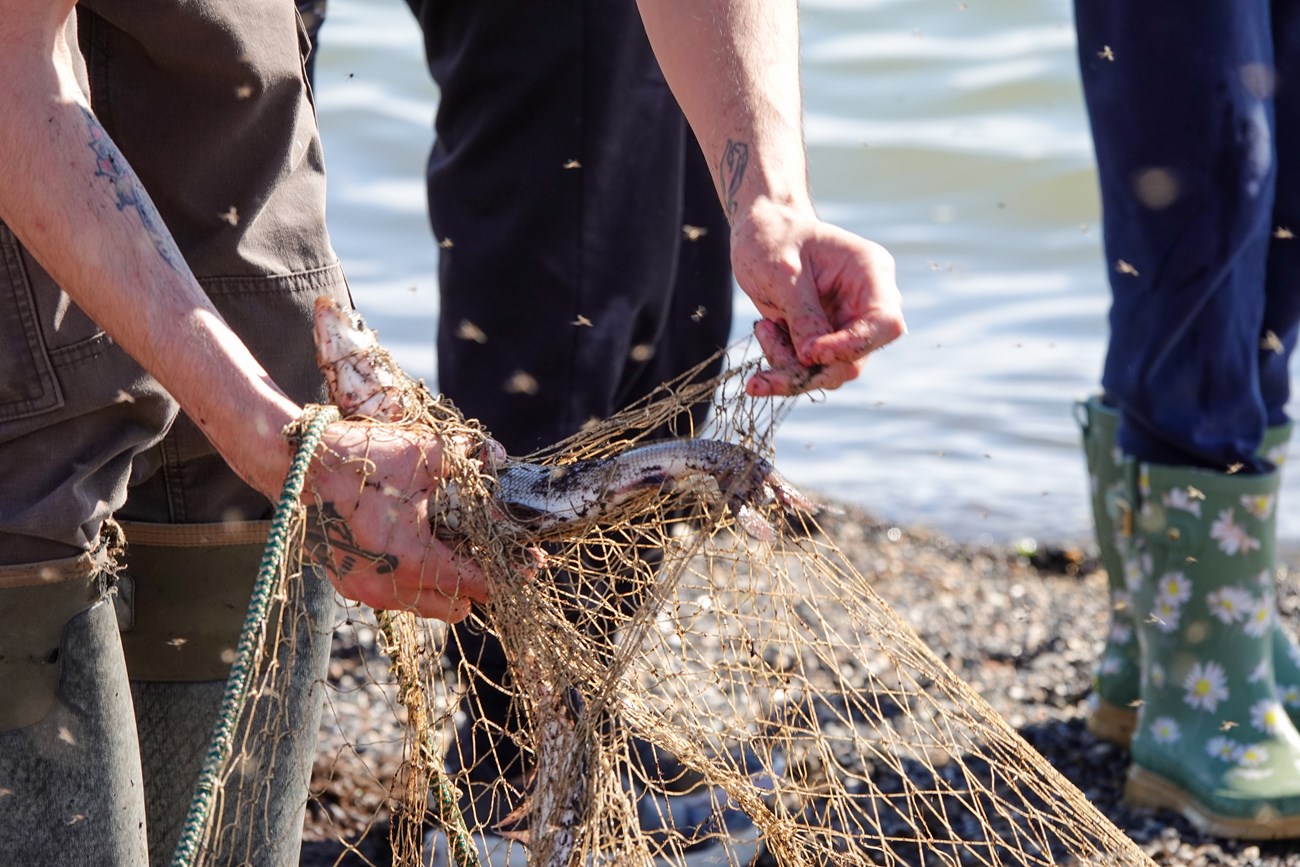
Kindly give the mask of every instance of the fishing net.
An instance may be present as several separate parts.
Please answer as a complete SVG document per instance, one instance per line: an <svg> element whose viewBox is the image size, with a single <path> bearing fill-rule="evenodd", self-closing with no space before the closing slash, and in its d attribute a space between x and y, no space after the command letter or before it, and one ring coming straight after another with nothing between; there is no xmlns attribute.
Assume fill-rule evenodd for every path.
<svg viewBox="0 0 1300 867"><path fill-rule="evenodd" d="M611 514L544 533L527 530L494 505L494 473L480 448L488 433L418 387L405 402L403 426L426 426L467 445L432 506L444 538L493 577L494 598L457 631L413 616L344 606L337 632L350 635L327 703L325 743L313 785L336 793L307 807L354 843L387 825L393 864L416 865L432 855L425 838L430 828L446 864L470 864L484 845L484 826L533 865L685 865L707 850L719 865L1017 865L1150 863L1143 854L922 643L820 529L815 517L768 507L769 540L741 530L724 492L706 478L633 497ZM773 431L789 404L745 396L746 362L710 380L694 370L628 409L527 460L557 467L623 453L659 436L702 437L739 444L770 458ZM484 717L473 705L487 695L509 695L514 709L505 728L484 721L475 742L523 756L507 773L443 773L443 758L457 726ZM276 573L282 598L328 534L304 531L308 519L300 513ZM479 631L499 636L509 673L479 670L475 647L463 646L454 666L445 661L449 645ZM273 695L287 668L275 663L269 634L243 716ZM246 793L228 792L207 825L246 822L260 807L254 785ZM255 752L277 742L273 726L238 741L223 767L265 763ZM361 731L340 708L360 698L369 711ZM708 421L696 428L688 408L711 405ZM330 777L352 780L340 797Z"/></svg>

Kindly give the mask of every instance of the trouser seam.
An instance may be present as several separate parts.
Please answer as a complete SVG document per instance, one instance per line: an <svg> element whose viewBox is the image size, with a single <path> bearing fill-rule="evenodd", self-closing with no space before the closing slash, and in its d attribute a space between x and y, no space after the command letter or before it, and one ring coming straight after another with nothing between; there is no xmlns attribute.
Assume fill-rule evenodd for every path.
<svg viewBox="0 0 1300 867"><path fill-rule="evenodd" d="M165 437L160 444L162 460L160 471L162 475L168 511L168 517L171 522L181 523L185 521L187 512L183 470L178 445L173 437Z"/></svg>

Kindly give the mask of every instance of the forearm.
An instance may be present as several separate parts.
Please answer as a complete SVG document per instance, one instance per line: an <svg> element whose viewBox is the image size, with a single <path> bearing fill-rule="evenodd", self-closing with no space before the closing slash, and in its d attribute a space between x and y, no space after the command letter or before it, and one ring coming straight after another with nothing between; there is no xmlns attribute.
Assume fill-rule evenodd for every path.
<svg viewBox="0 0 1300 867"><path fill-rule="evenodd" d="M86 105L73 77L70 52L55 14L41 21L37 13L1 5L0 29L0 135L0 216L81 308L164 385L245 480L267 495L277 492L288 465L288 452L278 433L299 409L283 395L220 317L194 279L140 183Z"/></svg>
<svg viewBox="0 0 1300 867"><path fill-rule="evenodd" d="M772 368L751 376L746 388L754 395L789 395L815 388L834 388L856 377L867 354L895 339L904 329L892 257L878 245L820 221L813 211L808 187L799 78L797 3L793 0L638 0L656 56L714 171L715 183L731 224L732 265L737 281L764 317L756 326L756 336Z"/></svg>
<svg viewBox="0 0 1300 867"><path fill-rule="evenodd" d="M811 211L802 129L802 108L799 73L797 4L792 0L638 0L646 29L667 80L692 127L711 166L719 195L730 219L747 212L756 200L767 200L799 210Z"/></svg>

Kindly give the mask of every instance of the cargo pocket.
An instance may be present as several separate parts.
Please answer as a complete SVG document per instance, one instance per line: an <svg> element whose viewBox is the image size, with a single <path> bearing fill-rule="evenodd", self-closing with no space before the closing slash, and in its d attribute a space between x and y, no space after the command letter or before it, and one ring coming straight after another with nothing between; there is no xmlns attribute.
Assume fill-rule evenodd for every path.
<svg viewBox="0 0 1300 867"><path fill-rule="evenodd" d="M0 223L0 348L0 421L8 421L27 417L62 407L63 397L41 334L30 282L23 264L18 241L6 225Z"/></svg>

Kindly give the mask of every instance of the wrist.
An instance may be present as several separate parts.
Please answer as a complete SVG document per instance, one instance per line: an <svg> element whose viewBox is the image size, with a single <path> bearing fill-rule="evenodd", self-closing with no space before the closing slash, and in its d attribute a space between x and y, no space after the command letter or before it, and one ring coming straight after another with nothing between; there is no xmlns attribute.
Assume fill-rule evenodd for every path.
<svg viewBox="0 0 1300 867"><path fill-rule="evenodd" d="M731 227L731 239L734 269L744 270L746 263L734 261L738 255L744 260L765 261L775 256L779 258L789 254L792 245L796 246L806 227L818 219L810 201L796 197L776 197L761 195L748 200L744 209L733 216Z"/></svg>
<svg viewBox="0 0 1300 867"><path fill-rule="evenodd" d="M280 433L280 439L286 447L288 458L288 473L294 473L294 466L304 463L305 479L298 498L306 505L314 505L320 492L322 476L328 476L334 467L330 456L336 453L336 445L344 435L346 427L340 423L340 417L336 406L309 404L304 405L296 416L284 426ZM303 454L306 446L310 444L310 453ZM284 485L288 483L286 474Z"/></svg>
<svg viewBox="0 0 1300 867"><path fill-rule="evenodd" d="M747 226L761 226L792 223L808 219L817 219L810 195L805 191L786 190L782 192L763 191L737 200L737 207L730 216L733 233Z"/></svg>
<svg viewBox="0 0 1300 867"><path fill-rule="evenodd" d="M199 407L182 405L233 471L248 485L273 502L278 500L296 449L296 443L291 443L286 434L302 416L302 408L277 392L272 394L242 395L244 411L237 413L224 412L219 404L213 403Z"/></svg>
<svg viewBox="0 0 1300 867"><path fill-rule="evenodd" d="M794 118L780 122L770 119L767 124L755 126L750 137L717 135L714 146L716 177L721 200L728 218L735 225L756 209L768 205L781 206L800 211L812 213L812 201L807 175L807 165L801 141L800 128Z"/></svg>

